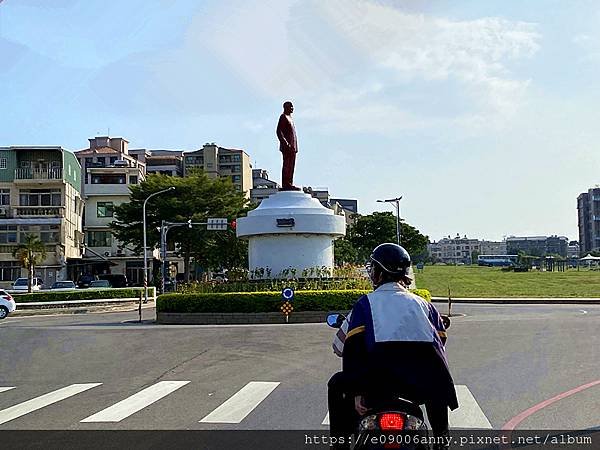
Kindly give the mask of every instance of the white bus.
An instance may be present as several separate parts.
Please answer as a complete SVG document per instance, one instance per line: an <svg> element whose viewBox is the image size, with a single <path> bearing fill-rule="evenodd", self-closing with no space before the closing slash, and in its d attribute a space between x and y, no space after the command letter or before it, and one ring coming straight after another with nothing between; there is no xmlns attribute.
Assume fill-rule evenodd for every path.
<svg viewBox="0 0 600 450"><path fill-rule="evenodd" d="M477 259L478 265L483 266L487 266L492 267L496 266L503 267L515 265L517 263L518 255L479 255Z"/></svg>

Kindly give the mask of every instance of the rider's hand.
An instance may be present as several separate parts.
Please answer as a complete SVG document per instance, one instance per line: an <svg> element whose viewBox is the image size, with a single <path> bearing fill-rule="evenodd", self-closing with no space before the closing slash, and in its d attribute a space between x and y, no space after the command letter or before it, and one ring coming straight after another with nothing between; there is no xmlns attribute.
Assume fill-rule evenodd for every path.
<svg viewBox="0 0 600 450"><path fill-rule="evenodd" d="M368 410L364 403L364 397L360 396L355 396L355 408L358 414L362 416L362 415L366 414Z"/></svg>

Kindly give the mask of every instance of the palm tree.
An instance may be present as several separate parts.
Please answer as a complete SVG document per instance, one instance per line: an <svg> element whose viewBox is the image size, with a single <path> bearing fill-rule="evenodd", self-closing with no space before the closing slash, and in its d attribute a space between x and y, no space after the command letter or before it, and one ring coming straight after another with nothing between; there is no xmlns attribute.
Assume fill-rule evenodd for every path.
<svg viewBox="0 0 600 450"><path fill-rule="evenodd" d="M25 242L23 242L17 247L13 253L14 257L18 258L22 266L28 270L28 292L32 293L32 282L34 275L34 267L41 263L46 257L46 249L44 244L37 236L28 234L25 238Z"/></svg>

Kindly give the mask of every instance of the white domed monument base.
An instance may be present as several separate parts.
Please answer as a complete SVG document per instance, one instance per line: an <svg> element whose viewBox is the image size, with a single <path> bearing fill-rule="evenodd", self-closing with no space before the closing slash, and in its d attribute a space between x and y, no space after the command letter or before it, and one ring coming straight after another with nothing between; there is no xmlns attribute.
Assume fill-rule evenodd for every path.
<svg viewBox="0 0 600 450"><path fill-rule="evenodd" d="M237 219L236 233L238 237L248 239L249 243L249 271L256 276L259 272L258 278L286 278L291 271L298 278L316 268L327 268L333 275L334 260L333 241L346 235L345 217L334 214L333 210L325 207L315 198L300 191L281 191L263 200L257 208L249 212L247 216Z"/></svg>

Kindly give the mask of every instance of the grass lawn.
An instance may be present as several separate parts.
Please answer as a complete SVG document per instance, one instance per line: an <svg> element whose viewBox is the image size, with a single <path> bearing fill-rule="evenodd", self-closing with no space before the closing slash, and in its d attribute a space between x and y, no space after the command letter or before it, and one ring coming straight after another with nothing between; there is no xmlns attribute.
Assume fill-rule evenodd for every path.
<svg viewBox="0 0 600 450"><path fill-rule="evenodd" d="M518 273L510 272L503 272L498 268L493 268L474 266L425 266L423 273L416 273L416 283L418 288L428 289L433 296L447 297L449 285L452 297L593 297L600 298L600 271L580 270L571 269L564 272L544 272L534 271Z"/></svg>

